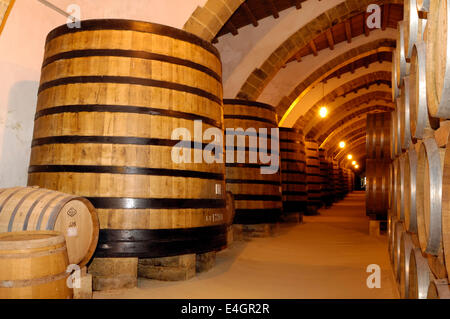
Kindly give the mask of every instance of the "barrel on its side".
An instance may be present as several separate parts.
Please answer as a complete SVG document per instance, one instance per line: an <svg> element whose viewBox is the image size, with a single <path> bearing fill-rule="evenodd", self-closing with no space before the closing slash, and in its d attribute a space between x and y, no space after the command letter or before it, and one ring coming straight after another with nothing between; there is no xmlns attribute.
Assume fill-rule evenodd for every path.
<svg viewBox="0 0 450 319"><path fill-rule="evenodd" d="M95 209L89 201L81 197L41 188L37 187L17 187L13 188L0 189L0 232L11 232L31 230L52 230L61 232L65 237L70 264L78 264L81 268L88 263L92 256L96 248L99 234L99 226L97 214Z"/></svg>
<svg viewBox="0 0 450 319"><path fill-rule="evenodd" d="M65 241L64 237L61 233L53 231L25 231L21 232L0 233L0 299L70 299L73 295L73 290L68 287L66 282L70 274L66 271L69 263Z"/></svg>
<svg viewBox="0 0 450 319"><path fill-rule="evenodd" d="M366 150L367 158L374 159L391 159L391 112L383 112L381 113L371 113L367 114L366 131L367 132L366 139Z"/></svg>
<svg viewBox="0 0 450 319"><path fill-rule="evenodd" d="M226 167L226 173L227 191L233 192L236 208L234 223L239 224L251 224L274 223L279 219L282 208L281 177L278 167L273 172L263 173L268 165L261 161L261 156L266 153L279 158L279 149L272 149L272 139L278 141L278 136L274 136L272 130L277 128L277 116L274 108L269 105L252 101L224 99L224 121L228 140L232 130L240 128L247 132L247 136L242 132L235 131L235 148L227 143L226 156L230 160L231 152L242 153L245 159L243 163L236 162L239 154L235 154L233 162L227 160ZM241 137L245 143L245 147L238 142Z"/></svg>
<svg viewBox="0 0 450 319"><path fill-rule="evenodd" d="M386 216L389 206L389 200L390 180L389 176L390 170L390 163L386 161L371 159L366 159L366 214L369 216Z"/></svg>
<svg viewBox="0 0 450 319"><path fill-rule="evenodd" d="M86 197L97 209L101 229L95 257L131 257L152 258L219 250L226 245L225 204L225 166L223 161L206 162L201 155L224 155L218 139L223 135L223 121L221 63L219 54L212 44L184 31L161 25L138 21L106 19L84 21L81 29L68 29L66 24L51 31L47 38L39 90L29 171L28 184ZM207 129L215 129L215 147L211 152L199 139Z"/></svg>
<svg viewBox="0 0 450 319"><path fill-rule="evenodd" d="M306 181L306 174L305 170L306 164L305 139L302 130L291 128L280 128L280 148L281 170L282 182L283 208L283 212L288 214L294 212L304 212L306 209L307 196Z"/></svg>
<svg viewBox="0 0 450 319"><path fill-rule="evenodd" d="M308 193L307 208L307 212L311 214L315 214L322 204L321 197L321 182L320 169L319 150L318 143L313 140L306 140L306 167L307 189Z"/></svg>
<svg viewBox="0 0 450 319"><path fill-rule="evenodd" d="M426 258L422 254L420 248L414 248L411 252L410 258L409 275L409 286L408 291L410 299L425 299L427 298L429 283L435 279L430 269Z"/></svg>
<svg viewBox="0 0 450 319"><path fill-rule="evenodd" d="M411 234L405 231L401 234L400 241L400 266L399 264L400 272L399 286L400 288L400 296L405 299L409 297L409 268L411 251L415 248Z"/></svg>

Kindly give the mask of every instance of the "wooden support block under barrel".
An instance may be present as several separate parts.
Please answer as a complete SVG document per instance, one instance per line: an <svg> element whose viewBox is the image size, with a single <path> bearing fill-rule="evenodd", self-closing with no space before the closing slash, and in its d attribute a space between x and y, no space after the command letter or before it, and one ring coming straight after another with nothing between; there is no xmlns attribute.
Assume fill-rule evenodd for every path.
<svg viewBox="0 0 450 319"><path fill-rule="evenodd" d="M185 255L157 258L153 258L139 259L138 273L140 277L164 281L182 281L192 279L196 274L196 254L187 254Z"/></svg>
<svg viewBox="0 0 450 319"><path fill-rule="evenodd" d="M199 273L208 271L212 269L216 264L216 252L210 252L202 254L197 254L196 259L196 272Z"/></svg>
<svg viewBox="0 0 450 319"><path fill-rule="evenodd" d="M137 287L137 278L138 258L94 258L88 269L88 273L92 275L93 281L93 290L98 291L127 288L133 288Z"/></svg>

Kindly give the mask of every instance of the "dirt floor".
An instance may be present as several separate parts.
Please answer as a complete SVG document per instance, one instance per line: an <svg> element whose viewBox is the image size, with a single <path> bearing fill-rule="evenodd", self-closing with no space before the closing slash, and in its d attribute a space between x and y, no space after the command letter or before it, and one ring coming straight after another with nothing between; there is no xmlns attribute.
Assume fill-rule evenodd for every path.
<svg viewBox="0 0 450 319"><path fill-rule="evenodd" d="M274 237L253 239L248 242L238 242L217 255L217 266L206 273L198 274L195 278L182 282L167 282L139 279L138 288L94 293L94 298L192 298L284 298L288 299L313 298L399 298L392 273L387 250L387 236L371 237L368 233L368 219L365 215L364 192L354 192L331 208L320 210L320 215L305 217L303 224L281 226ZM369 275L366 271L369 264L378 264L381 268L381 288L368 289L366 282Z"/></svg>

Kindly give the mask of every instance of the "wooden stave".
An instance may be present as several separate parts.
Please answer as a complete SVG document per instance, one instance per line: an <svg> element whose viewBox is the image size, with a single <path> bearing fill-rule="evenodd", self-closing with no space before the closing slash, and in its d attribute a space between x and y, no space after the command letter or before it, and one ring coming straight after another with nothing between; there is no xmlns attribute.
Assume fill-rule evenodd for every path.
<svg viewBox="0 0 450 319"><path fill-rule="evenodd" d="M411 59L411 52L413 46L417 40L419 25L419 18L417 8L417 0L404 0L403 20L406 26L404 30L405 30L404 34L405 42L404 53L407 60Z"/></svg>
<svg viewBox="0 0 450 319"><path fill-rule="evenodd" d="M435 279L431 281L427 292L427 299L450 299L450 286L447 280L448 279Z"/></svg>
<svg viewBox="0 0 450 319"><path fill-rule="evenodd" d="M409 267L410 257L411 251L415 248L413 240L408 232L404 231L401 236L400 245L400 297L406 299L409 295L408 291L409 287Z"/></svg>
<svg viewBox="0 0 450 319"><path fill-rule="evenodd" d="M306 156L306 167L307 189L308 195L307 204L307 208L308 212L314 213L322 204L320 192L321 192L320 164L319 155L319 147L318 143L313 140L305 140Z"/></svg>
<svg viewBox="0 0 450 319"><path fill-rule="evenodd" d="M304 212L306 208L307 195L306 184L306 172L305 174L306 164L305 140L302 130L291 128L280 128L280 154L282 185L283 189L282 193L283 197L283 213L289 213ZM296 162L289 162L289 160L294 161Z"/></svg>
<svg viewBox="0 0 450 319"><path fill-rule="evenodd" d="M396 202L397 206L396 209L397 219L401 221L404 221L405 209L404 205L405 197L404 181L405 169L405 157L402 153L402 155L398 157L397 165L396 178Z"/></svg>
<svg viewBox="0 0 450 319"><path fill-rule="evenodd" d="M417 232L422 252L432 255L438 255L442 248L442 201L443 161L445 153L445 149L439 149L434 138L428 138L423 140L418 154L416 184L416 202L417 224ZM429 172L426 172L426 167L429 167ZM431 184L428 179L433 181ZM428 205L425 203L427 199Z"/></svg>
<svg viewBox="0 0 450 319"><path fill-rule="evenodd" d="M420 248L414 248L411 252L410 258L409 275L409 299L426 299L429 285L430 281L434 280L434 277L429 268L428 264L427 259L423 256Z"/></svg>
<svg viewBox="0 0 450 319"><path fill-rule="evenodd" d="M66 271L69 263L64 236L60 233L55 231L24 231L20 232L10 232L0 234L0 254L2 258L2 262L0 265L0 299L71 299L73 296L73 291L68 287L66 282L69 275ZM12 239L8 241L8 236Z"/></svg>
<svg viewBox="0 0 450 319"><path fill-rule="evenodd" d="M426 43L423 41L418 41L413 47L411 59L411 68L409 86L410 98L409 96L410 105L411 135L417 139L421 139L425 137L428 137L433 134L433 130L439 128L439 119L431 117L428 110L427 97L426 56L427 56L426 47Z"/></svg>
<svg viewBox="0 0 450 319"><path fill-rule="evenodd" d="M152 106L151 104L139 105L137 106L148 109L143 114L149 118L156 119L166 118L172 121L177 116L185 120L179 120L192 123L195 118L203 119L212 127L222 128L222 94L220 89L221 83L221 65L217 50L210 44L193 35L183 32L185 31L144 22L129 21L121 20L90 20L84 27L81 33L73 32L60 32L63 28L68 29L65 25L61 27L57 37L51 37L50 34L46 46L46 53L44 59L44 63L43 67L47 69L54 63L60 63L60 61L67 60L63 55L67 55L66 47L55 45L62 42L67 35L69 40L76 36L82 37L82 34L87 34L89 28L91 27L98 32L102 34L109 33L113 33L119 30L129 33L136 31L135 35L141 37L153 35L162 35L159 37L173 42L167 43L161 51L167 51L170 47L179 46L174 52L178 52L179 56L162 56L151 49L143 53L153 54L151 58L162 63L170 64L174 68L181 68L186 72L192 72L192 74L200 74L205 78L211 79L211 87L216 87L216 91L207 92L207 90L201 90L198 88L192 88L188 86L184 87L179 83L168 83L172 85L167 86L163 83L159 87L157 82L153 88L150 84L149 86L130 85L130 93L132 89L134 94L139 97L141 92L151 92L148 87L161 93L172 87L179 92L172 91L174 96L180 92L184 92L185 101L196 102L199 106L208 104L208 110L197 108L199 111L195 114L183 113L175 107L170 110L162 108L156 109L147 106ZM121 229L117 229L116 220L121 218L115 218L121 216L131 209L125 209L115 209L116 213L113 217L109 217L110 209L98 209L102 217L103 225L107 224L106 229L110 229L116 233L115 235L117 238L117 233L124 233ZM160 213L165 210L158 208L152 209L135 209L137 217L129 217L137 219L135 225L128 225L121 228L142 228L140 222L143 216L149 216L151 212ZM220 175L223 177L218 178L218 184L225 188L224 175L224 164L215 168L218 177ZM225 206L225 200L219 201L223 204L223 208L209 208L202 211L205 216L223 210ZM40 96L46 94L50 96L49 91L54 92L53 87L48 87L45 83L41 83ZM156 234L164 234L158 230L168 226L162 225L155 225L151 227L156 226L155 231L147 229L143 230L147 233ZM153 147L139 146L131 146L136 148L136 152L144 147L148 149L141 150L139 155L143 155ZM122 112L123 117L127 119L130 115L129 109L133 109L130 105L126 105L128 109L126 110L114 113L115 114ZM44 104L38 102L38 114L51 109L43 108ZM193 214L194 209L187 208L178 209L188 214ZM120 42L121 49L126 50L134 50L135 46L132 48L125 48L127 44ZM200 177L178 177L178 181L199 178ZM187 47L189 47L191 51L180 52L184 46L180 45L180 41ZM197 221L199 230L208 222L201 221ZM192 62L185 58L186 52L192 53ZM100 235L108 237L112 235L102 230ZM77 86L81 90L86 84L70 84ZM217 225L221 225L221 223L216 221L210 226L213 228ZM165 209L169 215L173 212L173 208ZM36 118L38 121L42 118L50 116L46 114ZM106 244L103 239L99 244L100 248ZM114 257L121 257L125 254L115 253ZM181 231L187 225L177 225ZM102 253L104 257L109 255L103 249ZM148 82L151 81L150 76L143 79ZM216 238L223 237L224 233L219 233ZM135 107L132 112L139 114ZM80 42L74 42L74 45L81 45ZM152 257L149 251L149 255L141 256L146 257ZM33 178L30 178L30 184L33 184ZM110 48L106 47L106 51L111 52ZM54 50L62 50L60 54ZM121 84L113 84L119 88ZM145 177L146 182L150 180L150 178ZM56 116L55 113L50 113L51 116ZM97 51L102 48L94 47ZM207 201L214 201L214 199L207 199ZM135 26L139 30L133 30ZM36 179L42 179L39 175ZM208 184L214 184L211 182L205 182ZM216 245L215 249L219 248L219 245ZM167 152L167 149L162 148L160 148ZM46 75L42 75L44 80ZM95 26L96 22L100 25ZM207 174L212 172L203 172ZM144 175L135 175L137 176L146 176ZM175 43L171 46L168 44ZM135 54L135 50L131 53ZM194 170L193 174L197 174ZM68 33L71 33L70 38ZM98 111L96 109L92 112ZM92 46L98 46L93 44ZM138 178L145 179L143 177ZM172 30L169 32L165 31Z"/></svg>
<svg viewBox="0 0 450 319"><path fill-rule="evenodd" d="M449 80L450 68L450 62L447 57L450 55L450 44L448 26L448 18L450 14L450 10L446 0L438 0L434 1L430 1L430 8L428 13L426 51L427 57L426 61L427 99L429 113L434 117L445 119L450 118L450 84ZM442 28L447 27L447 30L442 30ZM436 84L436 77L438 80Z"/></svg>
<svg viewBox="0 0 450 319"><path fill-rule="evenodd" d="M234 223L245 224L275 223L279 219L282 209L282 191L280 170L272 178L268 178L269 175L260 174L259 167L264 165L260 163L254 165L259 166L250 168L254 171L250 176L259 178L251 178L247 177L250 167L246 168L239 172L236 165L227 163L226 166L227 191L231 191L235 197L236 211ZM249 127L277 128L277 116L273 107L267 104L251 101L235 99L224 99L224 125L228 128L235 128L240 127L245 130ZM236 190L237 184L248 185L246 189L254 191L257 186L250 180L273 181L277 186L268 194L267 187L260 188L256 188L260 197L258 200L252 200L240 199L240 196L249 195ZM265 122L261 122L249 120L247 121L235 118L243 114L248 115L260 111ZM242 183L230 184L230 176L241 176ZM266 201L267 194L276 197L276 200ZM253 202L258 207L247 207ZM246 151L246 158L248 155L248 151ZM262 117L257 113L258 117ZM250 182L245 183L246 180Z"/></svg>
<svg viewBox="0 0 450 319"><path fill-rule="evenodd" d="M405 171L404 176L405 198L405 226L406 230L412 233L416 233L417 231L416 201L416 181L417 159L417 153L414 146L411 146L408 151L405 155Z"/></svg>
<svg viewBox="0 0 450 319"><path fill-rule="evenodd" d="M63 233L66 238L66 242L69 259L70 264L77 264L81 267L85 266L90 260L93 255L97 245L99 234L99 223L97 213L92 204L86 199L81 197L50 190L42 189L38 187L16 187L18 188L0 189L0 214L0 220L4 221L0 225L0 232L31 231L36 231L41 230L41 227L47 223L45 227L47 231L59 231ZM72 236L68 235L66 231L72 223L83 225L82 221L73 218L80 215L76 213L71 217L67 211L70 221L61 225L58 221L62 214L64 208L73 201L81 202L84 206L85 210L83 210L84 215L89 214L90 219L88 219L93 230L88 234L91 238L88 245L83 249L84 255L72 254L70 249L78 250L78 241L72 240ZM43 217L38 219L34 218L39 211L42 206L40 214ZM13 207L9 204L14 204L14 200L18 200L17 204ZM34 199L34 202L27 202L28 199ZM80 236L74 236L76 239Z"/></svg>

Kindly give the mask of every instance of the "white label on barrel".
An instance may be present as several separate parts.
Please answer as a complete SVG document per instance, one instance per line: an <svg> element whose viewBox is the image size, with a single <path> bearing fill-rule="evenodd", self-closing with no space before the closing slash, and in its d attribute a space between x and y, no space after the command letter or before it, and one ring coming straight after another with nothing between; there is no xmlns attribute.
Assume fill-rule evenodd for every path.
<svg viewBox="0 0 450 319"><path fill-rule="evenodd" d="M70 227L68 228L67 229L67 236L70 237L76 237L78 234L77 227Z"/></svg>
<svg viewBox="0 0 450 319"><path fill-rule="evenodd" d="M217 195L220 195L221 193L221 184L215 184L215 190Z"/></svg>

